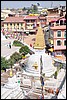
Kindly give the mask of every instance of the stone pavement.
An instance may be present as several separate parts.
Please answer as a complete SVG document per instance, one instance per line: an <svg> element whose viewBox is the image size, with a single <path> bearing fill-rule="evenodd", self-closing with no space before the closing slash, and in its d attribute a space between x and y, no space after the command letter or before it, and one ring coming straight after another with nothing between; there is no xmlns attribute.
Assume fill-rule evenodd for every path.
<svg viewBox="0 0 67 100"><path fill-rule="evenodd" d="M8 47L8 45L11 41L11 45L15 39L7 39L5 40L1 40L1 56L6 57L8 59L10 56L11 55L16 51L20 51L19 50L20 47L16 47L12 46L11 49ZM32 44L33 47L34 41L31 39L34 39L36 35L27 35L29 36L24 36L24 43L27 43L28 45ZM21 40L21 42L22 42L22 41Z"/></svg>
<svg viewBox="0 0 67 100"><path fill-rule="evenodd" d="M15 40L13 39L8 39L6 40L2 40L1 43L1 56L6 57L8 60L9 58L15 51L19 51L19 48L21 47L17 47L11 46L11 50L8 46L9 42L13 43L12 42Z"/></svg>

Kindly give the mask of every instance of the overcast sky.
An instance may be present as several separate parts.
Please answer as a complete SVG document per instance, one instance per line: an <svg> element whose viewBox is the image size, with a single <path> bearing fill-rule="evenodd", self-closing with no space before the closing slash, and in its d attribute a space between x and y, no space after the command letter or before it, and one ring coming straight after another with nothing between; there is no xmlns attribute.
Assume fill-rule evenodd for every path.
<svg viewBox="0 0 67 100"><path fill-rule="evenodd" d="M8 8L17 8L30 7L32 5L30 4L35 4L40 3L40 7L41 6L45 8L46 7L47 8L51 7L51 2L53 7L54 6L65 5L66 7L66 1L1 1L1 9ZM53 2L53 3L52 4L52 2Z"/></svg>

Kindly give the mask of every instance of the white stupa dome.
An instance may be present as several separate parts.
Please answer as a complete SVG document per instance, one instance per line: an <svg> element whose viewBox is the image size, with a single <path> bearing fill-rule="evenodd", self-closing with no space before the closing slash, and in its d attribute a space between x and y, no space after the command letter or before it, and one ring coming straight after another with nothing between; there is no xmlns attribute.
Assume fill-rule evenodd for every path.
<svg viewBox="0 0 67 100"><path fill-rule="evenodd" d="M50 77L53 73L54 75L54 73L56 69L53 65L52 63L52 59L51 56L47 55L49 54L43 53L36 53L32 55L31 55L28 60L26 64L26 72L33 74L36 76L40 76L40 58L42 54L42 59L43 65L42 66L43 68L42 73L45 73L45 76ZM36 70L34 66L35 62L36 63L38 67L37 68Z"/></svg>

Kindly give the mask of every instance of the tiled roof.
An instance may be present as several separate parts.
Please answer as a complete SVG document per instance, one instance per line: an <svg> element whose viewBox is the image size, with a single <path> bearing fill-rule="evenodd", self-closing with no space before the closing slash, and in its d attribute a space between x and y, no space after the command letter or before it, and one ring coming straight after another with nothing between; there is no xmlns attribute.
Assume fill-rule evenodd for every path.
<svg viewBox="0 0 67 100"><path fill-rule="evenodd" d="M25 16L24 18L25 20L28 19L38 19L38 16Z"/></svg>
<svg viewBox="0 0 67 100"><path fill-rule="evenodd" d="M60 17L53 17L55 18L48 17L49 22L56 22L58 20L66 20L64 16Z"/></svg>
<svg viewBox="0 0 67 100"><path fill-rule="evenodd" d="M63 30L61 29L66 29L66 25L62 25L58 26L54 26L50 28L54 30L60 29Z"/></svg>
<svg viewBox="0 0 67 100"><path fill-rule="evenodd" d="M39 17L39 19L47 19L44 17Z"/></svg>
<svg viewBox="0 0 67 100"><path fill-rule="evenodd" d="M54 18L48 18L49 22L55 22L59 19L56 17Z"/></svg>
<svg viewBox="0 0 67 100"><path fill-rule="evenodd" d="M25 22L23 21L24 19L23 18L25 17L8 17L2 22Z"/></svg>

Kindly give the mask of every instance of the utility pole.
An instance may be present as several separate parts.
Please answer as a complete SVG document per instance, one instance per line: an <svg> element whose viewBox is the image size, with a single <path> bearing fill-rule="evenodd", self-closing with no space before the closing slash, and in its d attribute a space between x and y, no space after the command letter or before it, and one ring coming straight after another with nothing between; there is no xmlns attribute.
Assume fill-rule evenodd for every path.
<svg viewBox="0 0 67 100"><path fill-rule="evenodd" d="M42 90L41 95L41 99L45 99L44 98L43 90L44 82L42 74L43 65L42 60L42 56L41 54L40 61L40 76L41 74L40 78Z"/></svg>

